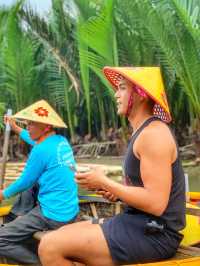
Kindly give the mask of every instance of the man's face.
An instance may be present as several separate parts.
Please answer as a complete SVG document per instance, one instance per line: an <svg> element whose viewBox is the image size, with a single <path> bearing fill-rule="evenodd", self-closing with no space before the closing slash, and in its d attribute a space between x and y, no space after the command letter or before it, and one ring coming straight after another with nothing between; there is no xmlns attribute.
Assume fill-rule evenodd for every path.
<svg viewBox="0 0 200 266"><path fill-rule="evenodd" d="M126 79L122 79L119 83L118 88L115 94L115 96L117 104L117 113L120 115L126 115L126 114L128 107L128 102L131 94L133 94L133 84L127 80Z"/></svg>
<svg viewBox="0 0 200 266"><path fill-rule="evenodd" d="M31 121L27 121L27 129L29 133L31 138L34 140L36 140L44 134L45 130L47 127L47 125L42 123Z"/></svg>

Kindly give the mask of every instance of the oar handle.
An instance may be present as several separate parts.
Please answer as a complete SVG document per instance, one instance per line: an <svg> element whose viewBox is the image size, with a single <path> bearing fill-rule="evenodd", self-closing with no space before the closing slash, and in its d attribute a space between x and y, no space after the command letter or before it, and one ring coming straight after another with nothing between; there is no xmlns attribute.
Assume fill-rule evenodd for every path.
<svg viewBox="0 0 200 266"><path fill-rule="evenodd" d="M6 130L6 132L11 130L9 122L7 120L6 125L5 132ZM8 117L12 115L12 109L8 109L6 115L7 117L8 115Z"/></svg>
<svg viewBox="0 0 200 266"><path fill-rule="evenodd" d="M7 159L8 149L10 133L10 126L9 122L6 122L5 132L4 136L4 140L2 156L0 176L0 185L1 189L3 188L3 184L5 175L6 163ZM6 114L7 116L11 116L12 114L12 109L8 109Z"/></svg>

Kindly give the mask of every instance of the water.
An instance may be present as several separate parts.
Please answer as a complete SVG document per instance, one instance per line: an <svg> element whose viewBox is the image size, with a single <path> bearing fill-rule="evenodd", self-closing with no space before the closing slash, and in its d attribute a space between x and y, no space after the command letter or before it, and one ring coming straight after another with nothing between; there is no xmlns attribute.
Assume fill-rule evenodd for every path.
<svg viewBox="0 0 200 266"><path fill-rule="evenodd" d="M184 170L187 174L188 172L189 180L189 190L192 191L196 192L200 192L200 164L199 166L185 167Z"/></svg>

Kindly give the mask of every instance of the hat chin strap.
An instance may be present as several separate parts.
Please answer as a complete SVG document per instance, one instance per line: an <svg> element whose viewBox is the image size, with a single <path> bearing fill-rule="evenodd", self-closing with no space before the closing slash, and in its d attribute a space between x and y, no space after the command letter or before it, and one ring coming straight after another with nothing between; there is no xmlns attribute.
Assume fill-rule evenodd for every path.
<svg viewBox="0 0 200 266"><path fill-rule="evenodd" d="M133 100L133 93L131 93L129 97L128 104L128 105L125 116L128 117L129 116L133 106L134 101Z"/></svg>

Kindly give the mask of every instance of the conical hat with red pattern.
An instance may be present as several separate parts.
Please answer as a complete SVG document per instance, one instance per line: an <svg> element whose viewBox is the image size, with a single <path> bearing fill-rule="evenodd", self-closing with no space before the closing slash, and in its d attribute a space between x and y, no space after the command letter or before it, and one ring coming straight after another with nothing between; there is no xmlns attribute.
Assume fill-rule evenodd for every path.
<svg viewBox="0 0 200 266"><path fill-rule="evenodd" d="M65 124L61 118L48 103L44 100L40 100L24 109L18 112L14 115L12 116L13 118L38 122L46 124L51 125L57 128L67 128L66 124Z"/></svg>

